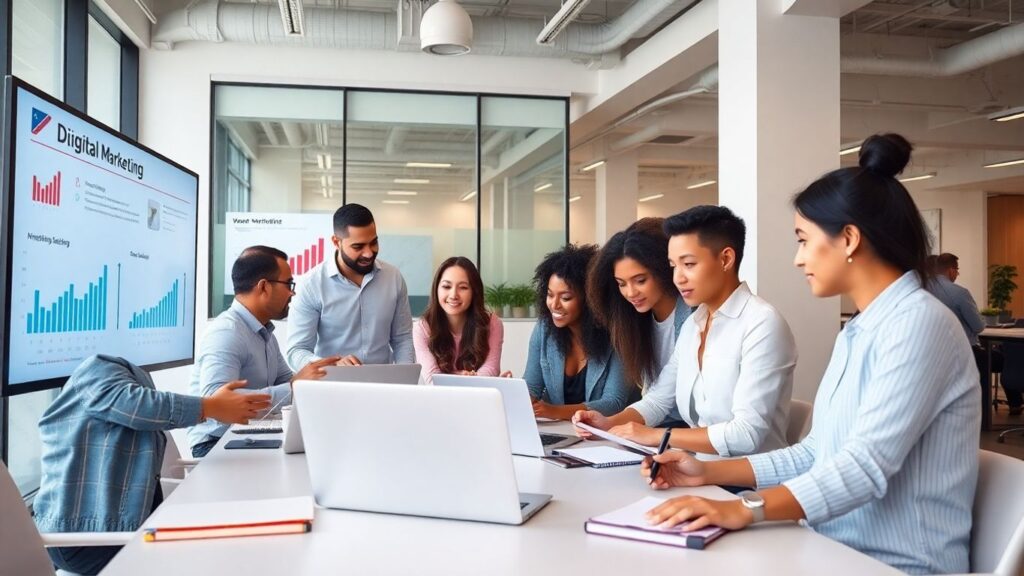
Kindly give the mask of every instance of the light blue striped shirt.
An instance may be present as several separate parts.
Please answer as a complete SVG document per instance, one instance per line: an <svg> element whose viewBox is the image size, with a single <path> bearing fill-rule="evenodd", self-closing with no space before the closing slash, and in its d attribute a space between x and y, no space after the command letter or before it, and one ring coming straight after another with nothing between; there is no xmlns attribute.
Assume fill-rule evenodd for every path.
<svg viewBox="0 0 1024 576"><path fill-rule="evenodd" d="M271 407L279 406L290 402L292 372L285 362L276 339L273 334L274 327L271 322L264 326L239 300L234 300L229 308L223 312L208 325L200 345L200 351L193 368L189 391L195 396L210 396L228 382L243 379L248 381L244 389L271 394ZM188 430L189 446L223 436L230 425L208 418Z"/></svg>
<svg viewBox="0 0 1024 576"><path fill-rule="evenodd" d="M365 275L360 287L340 274L335 256L314 268L301 283L288 315L288 346L287 357L289 365L298 370L310 362L331 355L355 355L363 364L416 363L412 334L412 319L406 283L399 270L392 265L376 260L372 273Z"/></svg>
<svg viewBox="0 0 1024 576"><path fill-rule="evenodd" d="M948 309L925 290L913 272L908 272L885 290L838 334L832 357L816 395L811 432L805 440L793 446L749 458L759 488L783 483L798 501L814 530L908 573L967 572L973 501L977 478L981 402L977 368L958 321Z"/></svg>

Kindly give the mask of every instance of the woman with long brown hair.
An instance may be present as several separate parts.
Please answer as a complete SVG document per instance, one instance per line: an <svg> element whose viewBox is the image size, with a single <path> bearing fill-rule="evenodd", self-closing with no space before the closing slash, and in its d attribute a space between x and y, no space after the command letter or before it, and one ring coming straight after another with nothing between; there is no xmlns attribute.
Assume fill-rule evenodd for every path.
<svg viewBox="0 0 1024 576"><path fill-rule="evenodd" d="M417 362L422 366L422 376L425 383L432 384L432 376L439 373L490 376L498 376L503 340L503 326L500 318L488 311L484 304L484 290L481 276L472 261L464 257L451 257L442 262L434 276L427 309L414 327L413 336Z"/></svg>

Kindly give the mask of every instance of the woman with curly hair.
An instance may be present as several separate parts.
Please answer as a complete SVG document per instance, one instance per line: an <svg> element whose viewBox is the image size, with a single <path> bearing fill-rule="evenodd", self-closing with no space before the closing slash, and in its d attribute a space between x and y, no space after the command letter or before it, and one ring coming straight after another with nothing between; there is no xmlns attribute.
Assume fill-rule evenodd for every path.
<svg viewBox="0 0 1024 576"><path fill-rule="evenodd" d="M498 376L503 340L503 326L501 320L485 308L483 295L484 291L480 273L472 261L464 257L451 257L442 262L435 274L427 308L420 321L415 324L413 334L417 361L422 367L424 383L431 384L433 375L437 373L490 376Z"/></svg>
<svg viewBox="0 0 1024 576"><path fill-rule="evenodd" d="M621 411L628 403L630 386L623 376L621 363L611 347L607 331L598 324L586 300L585 291L587 269L598 251L595 245L570 245L547 255L536 269L534 279L537 290L537 305L539 320L531 336L528 359L524 376L534 400L534 412L537 417L567 420L578 410L590 410L609 415Z"/></svg>
<svg viewBox="0 0 1024 576"><path fill-rule="evenodd" d="M668 237L663 230L663 218L649 217L638 221L612 236L600 251L588 276L587 297L598 321L609 330L611 342L622 363L626 380L635 387L635 398L653 383L671 356L681 327L691 312L674 285L668 258ZM677 422L681 417L676 412L668 417Z"/></svg>

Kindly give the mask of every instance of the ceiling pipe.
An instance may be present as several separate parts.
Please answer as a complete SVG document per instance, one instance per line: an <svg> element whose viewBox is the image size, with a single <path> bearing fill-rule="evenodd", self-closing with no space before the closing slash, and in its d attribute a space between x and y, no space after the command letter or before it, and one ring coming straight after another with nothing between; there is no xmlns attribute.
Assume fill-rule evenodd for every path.
<svg viewBox="0 0 1024 576"><path fill-rule="evenodd" d="M310 7L305 8L305 34L301 37L284 35L276 5L223 2L219 0L201 0L185 7L172 11L160 19L154 29L152 45L159 49L172 49L174 44L187 41L230 42L349 49L399 49L397 13L389 13ZM601 24L572 23L554 45L540 47L533 42L541 23L537 20L519 18L473 17L475 35L473 54L537 57L569 58L586 62L618 61L617 50L639 30L645 30L653 21L670 18L696 0L641 0L612 22Z"/></svg>

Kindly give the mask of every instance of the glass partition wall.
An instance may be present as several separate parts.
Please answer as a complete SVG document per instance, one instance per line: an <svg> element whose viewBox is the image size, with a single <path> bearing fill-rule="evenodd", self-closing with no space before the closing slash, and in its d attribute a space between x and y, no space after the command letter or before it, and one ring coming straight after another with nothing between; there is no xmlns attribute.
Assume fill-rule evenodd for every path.
<svg viewBox="0 0 1024 576"><path fill-rule="evenodd" d="M539 258L567 242L567 99L358 89L215 84L213 98L211 205L210 316L217 315L231 303L229 266L242 244L275 243L292 257L293 271L299 277L313 265L332 257L330 215L344 203L362 203L374 213L381 242L380 259L398 266L407 282L413 314L419 316L425 308L433 273L439 263L450 256L465 256L476 262L488 287L502 286L491 307L509 314L512 308L511 287L528 285ZM254 222L273 221L291 231L245 229ZM239 213L268 216L239 226Z"/></svg>

